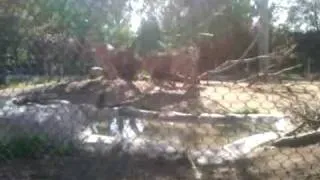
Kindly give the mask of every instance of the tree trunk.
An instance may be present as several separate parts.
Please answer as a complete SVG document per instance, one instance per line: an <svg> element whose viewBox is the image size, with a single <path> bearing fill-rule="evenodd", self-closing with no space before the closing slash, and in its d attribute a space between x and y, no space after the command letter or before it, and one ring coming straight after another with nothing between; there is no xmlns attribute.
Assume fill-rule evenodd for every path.
<svg viewBox="0 0 320 180"><path fill-rule="evenodd" d="M259 55L264 55L269 53L269 21L268 2L270 0L259 0L258 3L259 10L260 16L259 40L258 41ZM268 67L269 67L269 61L267 60L263 60L259 62L260 68L260 72L266 72Z"/></svg>

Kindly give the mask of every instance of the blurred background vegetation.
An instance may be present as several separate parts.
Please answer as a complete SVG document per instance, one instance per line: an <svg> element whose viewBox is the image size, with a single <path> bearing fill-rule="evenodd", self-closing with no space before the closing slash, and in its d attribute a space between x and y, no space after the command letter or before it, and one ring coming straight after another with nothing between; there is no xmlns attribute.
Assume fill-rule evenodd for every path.
<svg viewBox="0 0 320 180"><path fill-rule="evenodd" d="M88 50L86 42L88 38L109 43L116 47L124 46L134 48L136 53L143 54L156 50L178 47L184 44L201 32L214 34L213 40L217 45L228 49L224 55L217 55L217 58L228 59L239 58L253 40L258 27L259 11L261 0L117 0L0 0L0 73L2 78L8 74L63 76L84 74L92 64L92 57ZM298 61L304 65L298 72L317 73L320 69L319 56L320 40L320 2L315 0L270 1L268 7L269 18L268 25L270 36L269 51L295 44L299 45L294 55L290 57L295 65ZM247 56L256 56L258 52L254 49L249 52ZM283 20L280 24L279 19Z"/></svg>

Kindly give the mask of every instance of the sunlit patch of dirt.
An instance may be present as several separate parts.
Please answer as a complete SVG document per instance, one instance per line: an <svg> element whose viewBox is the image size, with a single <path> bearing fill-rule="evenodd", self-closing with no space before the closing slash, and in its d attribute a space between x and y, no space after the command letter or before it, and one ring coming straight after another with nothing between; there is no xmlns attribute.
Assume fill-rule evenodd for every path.
<svg viewBox="0 0 320 180"><path fill-rule="evenodd" d="M148 93L149 97L136 104L149 109L157 110L170 109L174 111L179 111L193 113L217 113L236 112L242 109L255 109L260 113L276 113L276 114L284 112L284 110L295 104L297 97L301 100L306 101L315 101L316 97L320 97L320 83L318 82L289 81L282 84L268 83L258 85L254 85L250 87L245 83L219 82L218 81L212 82L207 86L205 82L199 85L199 96L190 98L181 94L186 93L180 90L172 91L166 91L160 90L152 84L144 81L139 81L134 84L144 93ZM147 92L146 89L152 89L152 91ZM179 98L175 99L176 96L180 96Z"/></svg>

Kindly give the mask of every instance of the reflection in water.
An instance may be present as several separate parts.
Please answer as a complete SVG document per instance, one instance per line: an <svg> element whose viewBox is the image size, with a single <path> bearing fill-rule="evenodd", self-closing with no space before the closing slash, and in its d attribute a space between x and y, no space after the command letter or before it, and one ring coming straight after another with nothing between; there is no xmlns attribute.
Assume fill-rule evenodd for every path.
<svg viewBox="0 0 320 180"><path fill-rule="evenodd" d="M144 125L141 120L132 118L113 118L113 119L110 125L109 130L110 133L107 133L112 136L120 135L122 138L127 139L133 139L137 137L138 135L138 134L142 133L144 129Z"/></svg>

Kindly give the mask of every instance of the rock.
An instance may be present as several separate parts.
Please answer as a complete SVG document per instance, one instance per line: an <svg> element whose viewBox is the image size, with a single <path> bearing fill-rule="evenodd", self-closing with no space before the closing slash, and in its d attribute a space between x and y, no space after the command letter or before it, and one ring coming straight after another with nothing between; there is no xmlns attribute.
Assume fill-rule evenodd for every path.
<svg viewBox="0 0 320 180"><path fill-rule="evenodd" d="M262 149L258 149L265 143L271 142L279 137L277 133L271 132L262 133L254 135L239 139L229 144L223 145L219 147L209 147L197 149L196 148L187 150L185 146L183 146L180 139L174 139L174 138L170 141L160 141L150 138L143 137L139 137L131 139L127 139L120 141L110 136L93 135L85 141L86 148L92 151L102 150L104 154L105 153L109 152L110 148L117 144L122 147L120 151L124 152L133 156L141 156L146 157L150 159L155 159L162 158L169 161L174 161L181 159L185 157L187 151L189 152L189 156L196 164L201 166L214 165L226 165L227 163L234 162L241 159L246 157L251 158L257 156Z"/></svg>
<svg viewBox="0 0 320 180"><path fill-rule="evenodd" d="M91 79L76 81L69 83L63 83L42 89L25 93L21 93L16 96L16 99L20 99L17 104L22 105L30 103L37 103L44 104L48 99L48 97L53 97L50 100L54 99L59 100L66 100L73 104L85 104L98 105L100 109L107 106L110 107L116 106L124 102L135 98L142 93L131 83L125 81L121 79L108 80L101 78Z"/></svg>
<svg viewBox="0 0 320 180"><path fill-rule="evenodd" d="M70 142L74 143L79 142L79 137L81 137L85 129L90 127L93 123L93 121L96 117L93 115L97 114L95 108L90 109L93 112L84 112L83 109L79 108L79 105L74 105L67 102L61 102L54 104L46 105L32 104L24 106L15 106L12 102L8 102L2 109L0 112L0 139L7 139L13 137L20 136L24 136L25 134L34 135L48 135L48 137L58 143L63 143ZM90 108L85 108L88 110Z"/></svg>
<svg viewBox="0 0 320 180"><path fill-rule="evenodd" d="M239 139L235 141L225 145L218 148L210 149L203 149L195 150L191 151L191 155L193 159L196 159L196 163L200 165L210 165L217 164L215 165L224 164L231 161L235 161L245 157L248 157L253 156L253 151L257 148L265 143L271 142L271 141L276 139L279 138L279 134L278 134L274 132L267 132L265 133L257 134L243 138Z"/></svg>
<svg viewBox="0 0 320 180"><path fill-rule="evenodd" d="M165 140L161 141L154 139L149 136L137 136L144 131L144 125L137 120L133 121L129 118L135 118L127 114L122 114L130 112L119 111L119 108L109 108L97 109L94 105L86 104L73 104L67 101L55 101L55 103L45 105L37 104L32 104L18 106L12 103L12 101L8 101L0 112L0 140L9 139L12 137L36 134L44 135L48 135L50 139L58 143L71 143L80 145L81 148L94 152L98 152L111 153L114 146L119 146L121 151L131 155L144 155L152 159L161 157L170 160L182 159L186 152L186 148L182 141L179 137L171 137L169 141ZM226 162L239 160L244 157L249 157L253 156L253 151L258 147L264 144L279 138L279 133L275 132L265 132L260 134L256 134L248 137L242 138L228 144L212 148L188 149L190 157L199 165L225 164ZM110 121L110 129L114 133L110 136L106 136L108 129L104 132L94 132L95 126L101 121ZM270 116L263 116L253 115L253 120L258 123L270 120ZM142 114L155 115L141 110L137 116L146 116ZM179 112L174 115L184 115ZM136 127L131 126L134 122Z"/></svg>
<svg viewBox="0 0 320 180"><path fill-rule="evenodd" d="M57 143L81 143L89 137L89 141L95 139L92 135L97 133L104 134L113 134L111 135L129 139L137 137L137 134L143 131L144 127L140 120L132 118L131 119L120 117L117 108L111 108L97 109L94 105L86 104L76 105L78 104L72 104L67 101L52 101L52 104L43 105L41 104L32 104L17 106L11 101L6 101L6 103L0 110L0 140L7 139L19 136L25 136L25 134L34 135L48 135L50 139ZM97 124L104 124L105 122L109 127L102 132L96 129Z"/></svg>
<svg viewBox="0 0 320 180"><path fill-rule="evenodd" d="M56 98L57 98L55 94L44 94L40 92L35 91L34 93L30 93L24 96L18 96L13 98L12 101L13 103L17 105L21 105L28 104L30 102L40 104L48 104Z"/></svg>

